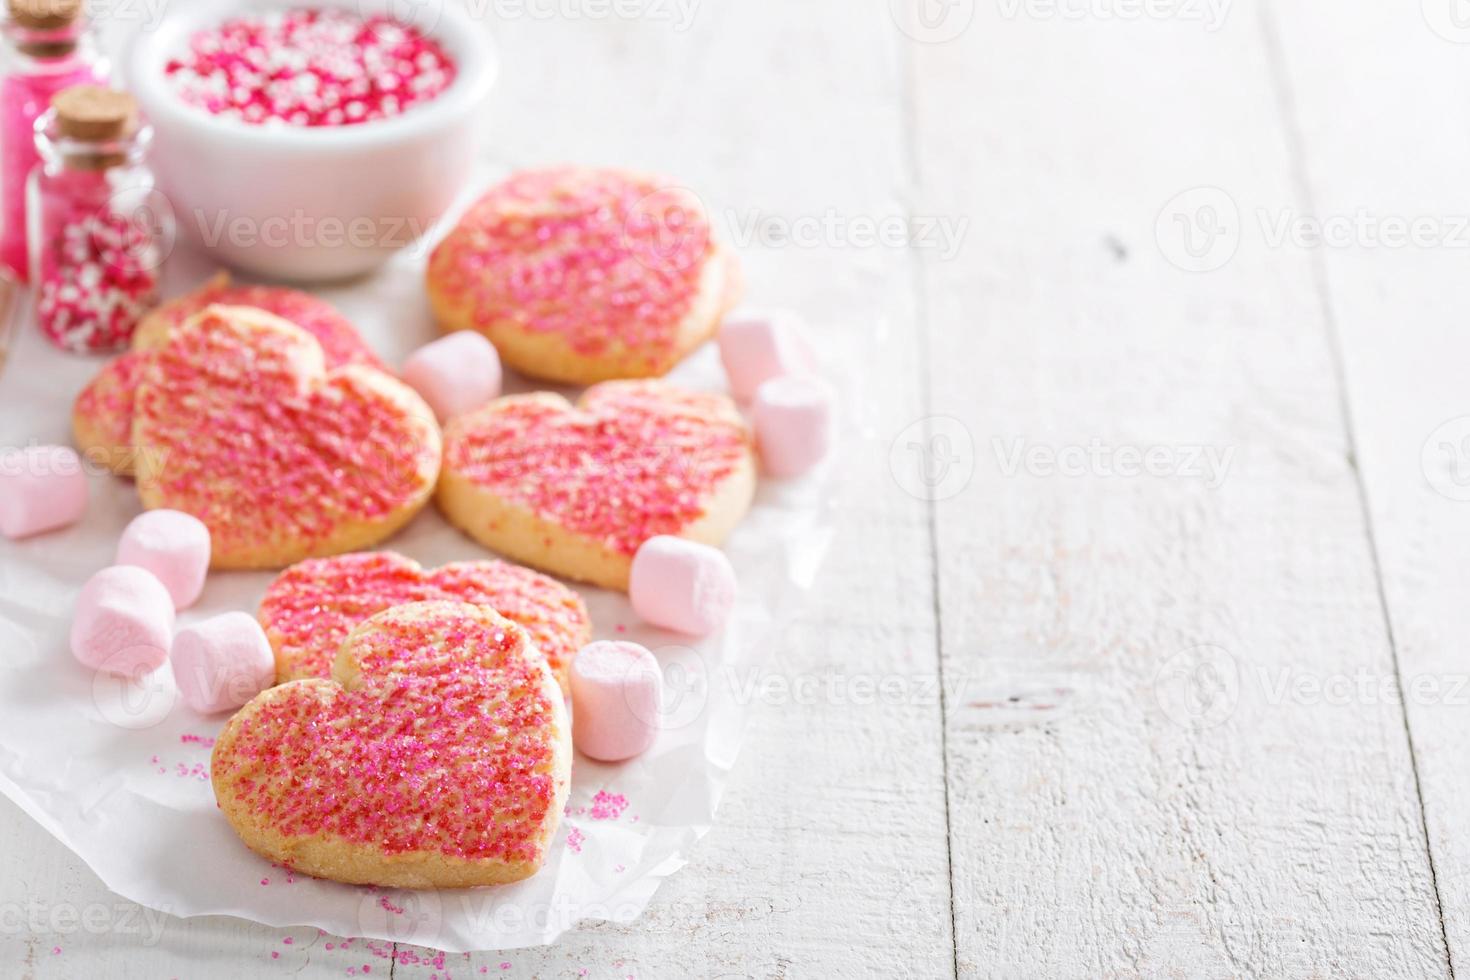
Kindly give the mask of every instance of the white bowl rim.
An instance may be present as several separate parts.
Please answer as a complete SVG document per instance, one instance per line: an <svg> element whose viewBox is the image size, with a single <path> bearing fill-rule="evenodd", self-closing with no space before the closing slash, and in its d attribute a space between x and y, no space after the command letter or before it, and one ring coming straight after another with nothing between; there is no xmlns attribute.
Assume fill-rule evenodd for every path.
<svg viewBox="0 0 1470 980"><path fill-rule="evenodd" d="M310 127L253 124L221 117L183 101L167 81L160 68L175 49L172 45L185 34L241 13L307 7L344 7L360 11L362 0L280 0L264 3L235 0L227 4L198 4L178 14L167 16L156 28L136 38L127 53L126 83L137 95L146 120L193 127L223 140L249 141L263 147L285 150L318 151L360 148L396 142L462 122L463 116L485 102L499 72L498 50L489 31L453 3L442 4L437 21L426 33L447 47L456 58L457 75L449 87L434 98L392 118L351 125Z"/></svg>

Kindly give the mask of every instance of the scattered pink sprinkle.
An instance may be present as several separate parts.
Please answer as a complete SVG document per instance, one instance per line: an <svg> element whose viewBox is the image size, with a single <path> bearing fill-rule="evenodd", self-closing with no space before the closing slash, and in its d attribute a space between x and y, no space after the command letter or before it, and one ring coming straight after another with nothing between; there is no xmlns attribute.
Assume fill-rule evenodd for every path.
<svg viewBox="0 0 1470 980"><path fill-rule="evenodd" d="M590 816L595 820L617 820L628 806L628 799L622 794L610 794L605 791L599 791L594 797L590 810Z"/></svg>
<svg viewBox="0 0 1470 980"><path fill-rule="evenodd" d="M265 886L269 885L269 878L263 877L260 881L260 885Z"/></svg>
<svg viewBox="0 0 1470 980"><path fill-rule="evenodd" d="M288 937L283 938L282 942L286 945L291 945L295 942L293 938L288 936Z"/></svg>
<svg viewBox="0 0 1470 980"><path fill-rule="evenodd" d="M180 736L181 743L195 745L208 748L213 747L215 743L215 739L210 737L187 733Z"/></svg>
<svg viewBox="0 0 1470 980"><path fill-rule="evenodd" d="M280 955L279 951L271 951L271 959L279 959Z"/></svg>
<svg viewBox="0 0 1470 980"><path fill-rule="evenodd" d="M62 953L62 946L54 946L51 951L52 955L58 955Z"/></svg>
<svg viewBox="0 0 1470 980"><path fill-rule="evenodd" d="M578 828L572 827L568 829L567 842L568 847L575 853L581 853L582 848L582 844L585 838L584 833Z"/></svg>
<svg viewBox="0 0 1470 980"><path fill-rule="evenodd" d="M511 969L511 962L503 962L499 964L501 970L507 970Z"/></svg>

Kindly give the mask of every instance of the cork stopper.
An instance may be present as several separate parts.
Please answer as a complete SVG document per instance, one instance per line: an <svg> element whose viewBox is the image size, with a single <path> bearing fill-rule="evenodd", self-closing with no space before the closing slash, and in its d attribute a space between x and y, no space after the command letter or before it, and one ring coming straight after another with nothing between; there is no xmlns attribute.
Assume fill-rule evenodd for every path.
<svg viewBox="0 0 1470 980"><path fill-rule="evenodd" d="M110 142L123 140L132 136L138 130L138 112L135 100L128 93L95 85L78 85L66 89L53 97L51 105L55 110L58 130L62 137L85 142Z"/></svg>
<svg viewBox="0 0 1470 980"><path fill-rule="evenodd" d="M84 11L84 0L6 0L11 19L22 28L41 31L58 30L71 26L80 20Z"/></svg>

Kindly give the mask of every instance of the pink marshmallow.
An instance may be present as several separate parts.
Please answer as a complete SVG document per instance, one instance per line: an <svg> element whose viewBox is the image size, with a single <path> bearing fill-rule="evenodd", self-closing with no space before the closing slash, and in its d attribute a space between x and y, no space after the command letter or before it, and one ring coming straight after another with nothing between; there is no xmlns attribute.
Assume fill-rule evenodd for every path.
<svg viewBox="0 0 1470 980"><path fill-rule="evenodd" d="M734 570L724 553L710 546L671 536L657 536L646 541L637 552L632 563L629 592L632 605L640 617L653 625L693 635L707 635L724 623L733 607L737 591L737 582Z"/></svg>
<svg viewBox="0 0 1470 980"><path fill-rule="evenodd" d="M816 358L803 336L798 318L788 312L771 315L731 319L723 324L718 336L718 347L732 392L738 400L748 401L764 381L784 375L804 375L815 371Z"/></svg>
<svg viewBox="0 0 1470 980"><path fill-rule="evenodd" d="M112 566L93 575L84 586L78 599L71 630L70 643L73 654L84 665L104 672L133 677L160 667L167 659L175 618L174 606L168 591L156 577L146 570L133 566Z"/></svg>
<svg viewBox="0 0 1470 980"><path fill-rule="evenodd" d="M830 450L832 423L832 395L828 386L818 379L801 377L778 377L763 383L757 391L752 411L752 417L758 450L765 473L775 477L793 477L808 472L824 459Z"/></svg>
<svg viewBox="0 0 1470 980"><path fill-rule="evenodd" d="M656 659L649 650L632 642L602 641L585 646L574 660L570 673L573 704L573 736L576 747L586 756L598 761L617 762L632 758L650 748L657 737L662 701L662 676Z"/></svg>
<svg viewBox="0 0 1470 980"><path fill-rule="evenodd" d="M424 398L441 422L477 409L500 395L502 384L502 367L497 351L488 339L474 331L465 330L453 333L418 349L406 362L401 377Z"/></svg>
<svg viewBox="0 0 1470 980"><path fill-rule="evenodd" d="M176 609L183 609L193 604L202 592L211 559L211 541L207 526L191 515L174 510L155 510L138 515L125 529L117 549L116 564L141 567L153 573L169 592Z"/></svg>
<svg viewBox="0 0 1470 980"><path fill-rule="evenodd" d="M272 648L260 624L249 614L237 611L223 614L181 630L173 642L171 657L174 674L183 702L198 713L209 714L240 708L258 694L274 685L276 670Z"/></svg>
<svg viewBox="0 0 1470 980"><path fill-rule="evenodd" d="M12 539L22 538L70 525L81 519L86 509L88 497L87 479L80 459L71 448L48 445L0 451L0 532Z"/></svg>

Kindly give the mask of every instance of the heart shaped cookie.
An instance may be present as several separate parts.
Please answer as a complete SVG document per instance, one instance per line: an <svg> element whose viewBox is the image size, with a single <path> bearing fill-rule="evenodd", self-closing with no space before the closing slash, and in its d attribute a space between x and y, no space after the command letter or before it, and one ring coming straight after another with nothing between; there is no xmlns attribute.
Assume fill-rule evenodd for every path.
<svg viewBox="0 0 1470 980"><path fill-rule="evenodd" d="M327 371L320 345L306 332L269 313L254 308L214 306L199 314L156 350L143 371L135 401L133 443L137 447L138 489L145 507L181 510L200 518L211 530L214 568L276 568L307 558L358 550L383 540L407 522L426 502L437 479L441 442L432 412L410 388L380 371L356 364Z"/></svg>
<svg viewBox="0 0 1470 980"><path fill-rule="evenodd" d="M427 269L427 288L438 322L444 331L475 329L491 339L505 362L532 376L584 385L610 379L660 377L715 333L723 316L738 302L742 287L739 264L732 251L719 243L699 196L667 179L610 169L561 166L516 173L484 194L434 250Z"/></svg>
<svg viewBox="0 0 1470 980"><path fill-rule="evenodd" d="M134 473L131 437L136 387L151 351L165 344L171 332L209 305L250 306L278 315L310 333L321 343L328 368L357 363L381 368L381 364L350 322L329 304L306 293L282 287L232 285L228 275L221 273L196 291L166 303L144 318L133 338L132 350L107 363L80 393L73 407L73 430L78 447L93 461L122 476Z"/></svg>
<svg viewBox="0 0 1470 980"><path fill-rule="evenodd" d="M749 508L757 480L750 433L731 401L720 395L688 391L662 382L605 382L589 389L575 408L560 396L547 393L502 398L476 412L455 419L446 430L444 469L436 501L449 520L485 545L516 560L556 574L610 588L626 589L632 557L644 541L658 535L675 535L710 544L720 544Z"/></svg>
<svg viewBox="0 0 1470 980"><path fill-rule="evenodd" d="M212 779L218 805L249 848L296 871L349 883L412 887L460 887L504 883L529 877L541 866L565 805L571 761L570 731L561 692L522 628L483 606L434 602L395 607L365 621L348 636L333 665L332 678L294 681L260 694L230 719L212 750Z"/></svg>
<svg viewBox="0 0 1470 980"><path fill-rule="evenodd" d="M372 552L309 560L289 567L268 587L258 616L276 654L278 682L330 675L332 662L348 633L363 621L390 607L423 601L442 600L488 606L524 628L536 649L543 655L565 691L570 663L580 649L591 641L591 625L585 605L577 593L549 577L523 567L500 561L460 562L427 572L416 561L392 552Z"/></svg>

